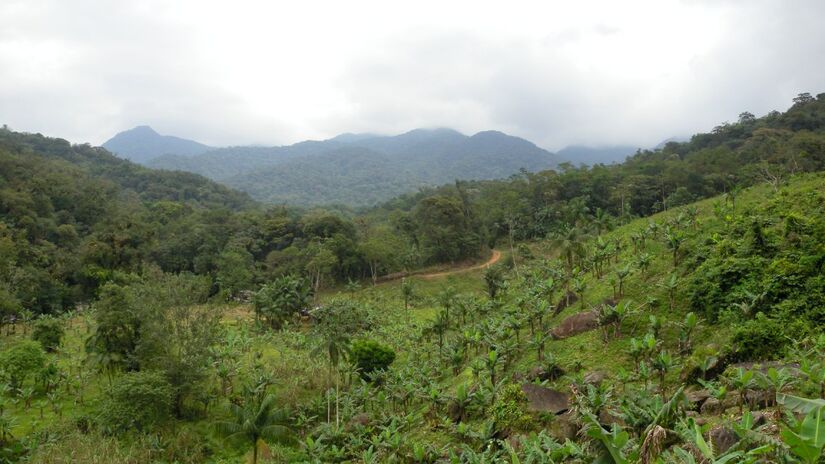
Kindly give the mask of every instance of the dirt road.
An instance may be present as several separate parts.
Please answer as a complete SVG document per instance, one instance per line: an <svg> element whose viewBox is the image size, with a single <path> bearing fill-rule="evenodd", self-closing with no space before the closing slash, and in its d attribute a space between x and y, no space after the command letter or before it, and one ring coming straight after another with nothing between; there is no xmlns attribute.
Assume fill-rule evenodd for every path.
<svg viewBox="0 0 825 464"><path fill-rule="evenodd" d="M469 267L447 271L427 274L420 274L414 276L426 279L431 279L438 278L460 273L481 269L485 269L491 266L500 260L501 256L501 252L498 250L492 250L492 257L485 263Z"/></svg>

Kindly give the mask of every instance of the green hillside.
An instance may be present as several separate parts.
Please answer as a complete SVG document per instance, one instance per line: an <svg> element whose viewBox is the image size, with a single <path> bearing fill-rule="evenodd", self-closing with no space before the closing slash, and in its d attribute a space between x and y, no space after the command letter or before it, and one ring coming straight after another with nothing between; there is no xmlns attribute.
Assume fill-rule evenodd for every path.
<svg viewBox="0 0 825 464"><path fill-rule="evenodd" d="M638 462L642 455L652 462L690 462L687 454L704 455L693 424L701 422L716 442L716 458L726 453L731 462L749 462L744 455L755 453L773 463L802 453L777 430L793 430L795 419L774 414L798 406L773 406L774 391L810 397L821 395L825 341L822 332L822 279L825 260L825 175L798 176L777 190L766 184L633 221L607 232L526 243L492 269L433 279L415 277L362 289L353 286L323 293L310 321L276 317L263 296L253 304L233 307L190 306L162 310L189 292L197 301L198 282L181 277L139 281L105 290L92 318L71 317L62 349L46 357L59 371L77 372L84 380L32 404L8 404L6 412L19 421L9 430L17 436L50 429L50 440L35 450L30 462L59 462L110 453L110 462L235 462L252 449L248 442L223 440L215 423L233 423L227 404L239 404L239 415L257 401L274 402L272 423L284 423L290 439L273 435L260 448L263 459L284 462L589 462L606 452L618 456L602 462ZM209 396L202 400L193 392L184 396L184 419L174 419L174 402L126 424L113 413L132 406L118 403L118 389L154 385L153 394L128 401L156 401L164 381L120 373L110 394L105 374L78 364L89 328L99 334L101 312L124 311L114 301L126 301L135 315L172 311L190 321L173 328L156 327L163 334L177 333L171 345L185 347L204 336L196 322L219 318L208 368L198 374ZM567 397L567 401L537 401L535 411L523 392L528 382L531 398L545 386ZM381 348L395 354L388 370L367 374L367 361L380 363ZM732 363L776 361L775 370L735 370ZM329 353L351 341L350 356L340 355L338 368L329 371ZM590 322L560 330L569 316L596 311ZM74 424L97 421L116 433L80 432ZM151 339L139 343L151 352L174 356ZM748 410L764 411L753 424L738 418ZM555 312L568 288L578 300ZM720 429L735 443L728 450L719 450ZM156 362L138 349L133 359L142 365ZM158 435L116 431L127 424ZM276 332L258 329L257 319L282 328ZM19 329L5 340L15 346L25 337ZM255 393L263 384L274 395L270 401ZM643 444L658 439L655 449Z"/></svg>

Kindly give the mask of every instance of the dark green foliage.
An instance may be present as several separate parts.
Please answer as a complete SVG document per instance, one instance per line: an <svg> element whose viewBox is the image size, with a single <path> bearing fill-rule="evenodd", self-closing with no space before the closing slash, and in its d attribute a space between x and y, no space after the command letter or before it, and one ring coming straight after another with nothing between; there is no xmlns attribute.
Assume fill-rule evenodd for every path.
<svg viewBox="0 0 825 464"><path fill-rule="evenodd" d="M252 463L257 464L259 452L259 442L265 440L272 443L285 443L292 440L292 434L289 428L289 415L284 409L278 409L273 395L248 395L242 405L230 404L231 420L220 421L215 424L216 431L231 441L237 441L252 447L253 454Z"/></svg>
<svg viewBox="0 0 825 464"><path fill-rule="evenodd" d="M733 333L732 342L735 355L739 360L769 360L781 357L783 350L791 340L788 336L787 327L780 321L768 318L760 312L756 318L737 326Z"/></svg>
<svg viewBox="0 0 825 464"><path fill-rule="evenodd" d="M491 299L495 299L504 284L504 270L501 266L495 265L488 268L484 271L484 278L488 295Z"/></svg>
<svg viewBox="0 0 825 464"><path fill-rule="evenodd" d="M353 362L358 368L361 375L365 378L370 378L374 373L385 370L392 364L396 356L395 352L389 347L373 340L363 339L353 341L350 349L351 351L350 357Z"/></svg>
<svg viewBox="0 0 825 464"><path fill-rule="evenodd" d="M33 340L38 341L45 350L51 352L56 351L60 345L65 332L63 321L57 318L48 316L43 316L36 321L31 335Z"/></svg>
<svg viewBox="0 0 825 464"><path fill-rule="evenodd" d="M27 340L14 345L0 353L0 367L7 377L10 384L13 388L19 388L30 377L34 375L44 367L46 362L46 356L41 346L38 342Z"/></svg>
<svg viewBox="0 0 825 464"><path fill-rule="evenodd" d="M100 291L100 297L93 306L96 323L95 330L86 342L86 351L100 370L110 372L120 369L137 369L138 364L135 358L135 353L139 340L142 322L138 307L133 294L125 287L112 284L105 284Z"/></svg>
<svg viewBox="0 0 825 464"><path fill-rule="evenodd" d="M161 372L154 371L129 372L117 378L106 393L100 408L99 418L100 424L105 430L112 432L123 432L131 430L144 431L149 431L157 424L161 423L170 417L173 391L172 387Z"/></svg>
<svg viewBox="0 0 825 464"><path fill-rule="evenodd" d="M466 216L460 200L450 196L433 196L424 199L416 205L415 215L419 228L423 231L421 244L427 258L432 262L451 262L477 255L480 249L481 241L479 236Z"/></svg>
<svg viewBox="0 0 825 464"><path fill-rule="evenodd" d="M253 304L256 316L264 319L274 329L278 329L291 317L302 311L308 310L312 294L312 290L307 280L291 275L287 275L276 279L272 282L263 286L255 295L253 299Z"/></svg>

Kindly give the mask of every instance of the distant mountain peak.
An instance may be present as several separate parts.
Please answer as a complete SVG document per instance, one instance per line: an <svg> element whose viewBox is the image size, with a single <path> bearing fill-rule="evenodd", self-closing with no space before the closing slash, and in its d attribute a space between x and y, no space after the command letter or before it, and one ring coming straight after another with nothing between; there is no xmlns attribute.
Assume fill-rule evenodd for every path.
<svg viewBox="0 0 825 464"><path fill-rule="evenodd" d="M103 144L104 148L120 156L139 163L145 163L160 156L168 155L193 156L203 154L213 148L195 141L167 135L161 135L148 125L140 125L131 129L120 132Z"/></svg>

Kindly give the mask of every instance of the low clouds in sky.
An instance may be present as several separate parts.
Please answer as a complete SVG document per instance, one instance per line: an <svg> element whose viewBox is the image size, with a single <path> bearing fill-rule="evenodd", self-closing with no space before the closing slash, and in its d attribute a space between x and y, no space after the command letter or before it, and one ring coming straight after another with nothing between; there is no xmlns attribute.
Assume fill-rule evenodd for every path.
<svg viewBox="0 0 825 464"><path fill-rule="evenodd" d="M552 150L571 143L652 145L672 135L687 135L733 119L744 109L759 115L774 109L784 110L799 91L825 92L825 1L810 1L486 2L295 2L213 1L3 0L0 9L0 122L15 128L99 145L117 131L145 123L159 131L218 145L259 143L280 144L350 132L398 133L417 127L452 127L467 133L491 128L522 136Z"/></svg>

